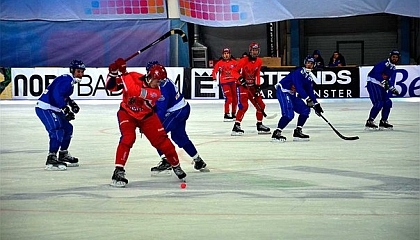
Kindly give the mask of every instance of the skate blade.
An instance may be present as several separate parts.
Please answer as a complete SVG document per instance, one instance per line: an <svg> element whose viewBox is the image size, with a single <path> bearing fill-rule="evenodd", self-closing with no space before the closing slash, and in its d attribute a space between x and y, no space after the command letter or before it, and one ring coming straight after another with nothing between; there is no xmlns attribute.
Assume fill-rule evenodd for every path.
<svg viewBox="0 0 420 240"><path fill-rule="evenodd" d="M50 171L64 171L68 168L67 167L63 165L59 165L55 166L51 164L47 164L49 165L46 165L45 170Z"/></svg>
<svg viewBox="0 0 420 240"><path fill-rule="evenodd" d="M231 136L241 136L245 133L239 132L233 132L232 131Z"/></svg>
<svg viewBox="0 0 420 240"><path fill-rule="evenodd" d="M172 171L170 170L165 170L163 171L152 171L151 174L152 177L161 177L170 176L172 175Z"/></svg>
<svg viewBox="0 0 420 240"><path fill-rule="evenodd" d="M377 130L383 131L391 131L394 129L390 127L391 128L379 127L380 128Z"/></svg>
<svg viewBox="0 0 420 240"><path fill-rule="evenodd" d="M211 171L207 168L202 168L197 171L204 172L209 172Z"/></svg>
<svg viewBox="0 0 420 240"><path fill-rule="evenodd" d="M271 131L266 132L268 131L258 131L258 134L271 134Z"/></svg>
<svg viewBox="0 0 420 240"><path fill-rule="evenodd" d="M233 119L224 119L223 122L233 122Z"/></svg>
<svg viewBox="0 0 420 240"><path fill-rule="evenodd" d="M79 163L67 163L66 161L67 167L79 167Z"/></svg>
<svg viewBox="0 0 420 240"><path fill-rule="evenodd" d="M120 181L112 180L112 183L111 181L110 186L119 188L123 188L125 187L127 183L123 182L125 181Z"/></svg>
<svg viewBox="0 0 420 240"><path fill-rule="evenodd" d="M273 138L272 137L271 142L278 143L282 143L286 142L286 139L279 139Z"/></svg>
<svg viewBox="0 0 420 240"><path fill-rule="evenodd" d="M375 131L379 130L379 128L365 127L365 131Z"/></svg>
<svg viewBox="0 0 420 240"><path fill-rule="evenodd" d="M294 136L293 141L300 142L306 142L310 140L309 138L303 138L295 137Z"/></svg>

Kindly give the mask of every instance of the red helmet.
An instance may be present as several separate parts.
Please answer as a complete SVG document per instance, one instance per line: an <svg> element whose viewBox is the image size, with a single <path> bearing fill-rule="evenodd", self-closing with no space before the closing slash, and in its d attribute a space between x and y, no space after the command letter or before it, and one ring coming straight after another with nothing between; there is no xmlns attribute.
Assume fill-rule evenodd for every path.
<svg viewBox="0 0 420 240"><path fill-rule="evenodd" d="M252 42L249 46L249 55L253 57L257 57L260 53L260 45L257 43L256 42ZM256 55L252 55L252 51L253 49L257 49L258 50L258 54Z"/></svg>
<svg viewBox="0 0 420 240"><path fill-rule="evenodd" d="M228 47L224 48L223 47L222 54L222 58L225 60L227 60L231 58L231 52L230 48L226 48ZM228 55L225 55L225 53L228 53Z"/></svg>
<svg viewBox="0 0 420 240"><path fill-rule="evenodd" d="M226 52L228 52L230 55L231 51L230 48L226 48L228 47L224 48L223 47L222 54Z"/></svg>
<svg viewBox="0 0 420 240"><path fill-rule="evenodd" d="M167 72L165 68L165 67L160 64L153 64L155 65L151 66L147 74L148 82L149 83L152 79L156 79L160 81L166 79L167 77Z"/></svg>

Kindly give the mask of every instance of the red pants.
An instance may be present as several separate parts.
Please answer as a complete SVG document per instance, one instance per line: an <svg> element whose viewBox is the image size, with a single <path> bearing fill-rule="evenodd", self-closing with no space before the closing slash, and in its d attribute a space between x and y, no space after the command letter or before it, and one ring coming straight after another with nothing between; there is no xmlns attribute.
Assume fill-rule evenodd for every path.
<svg viewBox="0 0 420 240"><path fill-rule="evenodd" d="M141 132L144 134L151 144L154 147L160 151L166 156L169 163L173 166L179 165L179 159L174 146L169 138L162 125L156 113L154 113L149 117L140 121L129 115L125 110L121 109L117 113L119 125L121 135L118 147L116 153L115 165L124 167L126 163L131 149L136 139L136 127L140 128Z"/></svg>
<svg viewBox="0 0 420 240"><path fill-rule="evenodd" d="M240 122L242 121L245 114L248 109L248 99L253 104L256 109L256 118L259 123L263 120L263 115L262 110L266 109L265 108L265 105L262 99L261 95L255 97L255 91L256 93L255 87L250 86L246 87L242 86L237 86L237 90L239 97L238 109L239 109L236 116L236 122Z"/></svg>
<svg viewBox="0 0 420 240"><path fill-rule="evenodd" d="M221 85L224 97L225 97L224 109L224 113L226 114L233 113L231 114L236 114L237 107L238 101L237 95L236 84L235 82L228 82L230 83L225 83ZM230 104L231 106L231 112L230 109Z"/></svg>

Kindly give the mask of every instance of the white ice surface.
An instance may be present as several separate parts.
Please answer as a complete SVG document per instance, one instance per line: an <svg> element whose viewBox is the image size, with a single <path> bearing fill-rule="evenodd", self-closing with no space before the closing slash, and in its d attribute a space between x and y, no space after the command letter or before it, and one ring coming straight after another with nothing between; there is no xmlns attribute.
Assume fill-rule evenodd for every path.
<svg viewBox="0 0 420 240"><path fill-rule="evenodd" d="M150 168L159 162L159 157L146 139L139 134L131 153L126 168L129 183L125 189L116 189L109 186L114 166L115 151L119 138L116 116L119 101L78 101L81 110L73 122L75 130L70 152L80 158L80 166L63 172L43 171L48 147L48 136L35 114L33 101L0 101L0 239L163 239L168 240L183 239L338 239L342 240L379 239L400 240L419 239L420 211L419 185L420 181L420 100L414 99L395 99L389 122L395 125L393 131L363 131L371 105L368 99L354 100L323 100L322 104L326 118L344 135L361 137L356 141L345 141L340 139L321 118L312 113L303 131L311 136L310 142L292 142L292 133L296 123L296 117L284 131L288 141L284 143L270 143L271 135L257 135L255 124L255 110L250 106L242 124L246 135L239 137L230 136L233 122L223 122L223 101L204 101L190 100L192 112L186 129L203 159L207 162L211 172L201 173L194 170L186 153L178 149L182 165L187 174L187 188L183 190L175 176L150 177ZM270 114L280 111L276 101L269 100L266 112ZM273 129L277 124L278 118L263 122Z"/></svg>

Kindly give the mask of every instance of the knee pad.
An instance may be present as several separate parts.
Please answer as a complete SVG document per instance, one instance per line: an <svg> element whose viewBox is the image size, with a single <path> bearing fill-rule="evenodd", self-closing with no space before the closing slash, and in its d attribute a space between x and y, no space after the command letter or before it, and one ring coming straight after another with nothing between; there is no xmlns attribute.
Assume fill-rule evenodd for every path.
<svg viewBox="0 0 420 240"><path fill-rule="evenodd" d="M64 139L71 139L73 134L73 125L69 124L64 130L63 140Z"/></svg>
<svg viewBox="0 0 420 240"><path fill-rule="evenodd" d="M175 154L176 156L175 146L174 146L169 138L167 138L165 139L159 143L158 144L156 148L167 156L168 152L170 154Z"/></svg>
<svg viewBox="0 0 420 240"><path fill-rule="evenodd" d="M383 107L386 108L392 108L392 102L389 98L388 100L384 102Z"/></svg>
<svg viewBox="0 0 420 240"><path fill-rule="evenodd" d="M382 101L378 101L374 103L373 107L377 109L382 109L384 106L384 102Z"/></svg>
<svg viewBox="0 0 420 240"><path fill-rule="evenodd" d="M50 139L55 139L59 142L62 142L64 138L65 132L63 129L57 129L55 130L51 130L49 131L49 135Z"/></svg>
<svg viewBox="0 0 420 240"><path fill-rule="evenodd" d="M183 148L189 141L188 137L184 136L180 136L174 135L175 136L171 136L172 139L175 144L178 145L179 148Z"/></svg>
<svg viewBox="0 0 420 240"><path fill-rule="evenodd" d="M136 135L134 134L128 134L123 136L122 136L120 140L120 143L125 145L129 147L130 148L132 147L136 139Z"/></svg>

